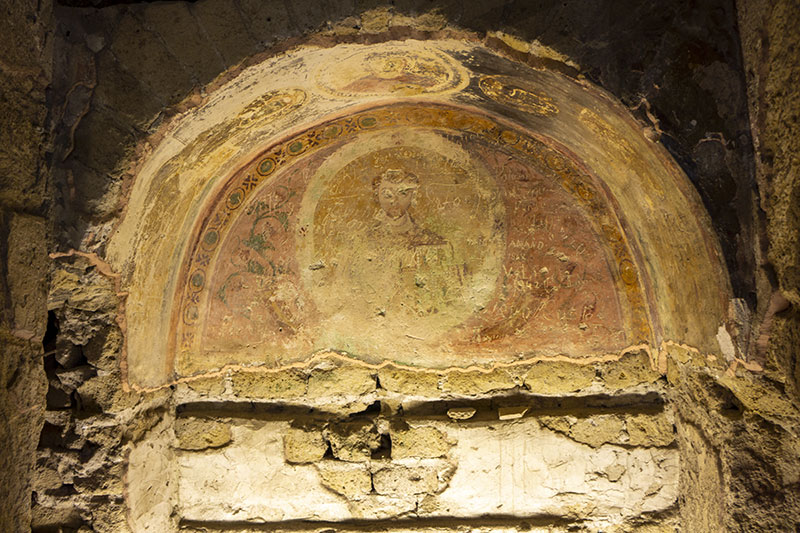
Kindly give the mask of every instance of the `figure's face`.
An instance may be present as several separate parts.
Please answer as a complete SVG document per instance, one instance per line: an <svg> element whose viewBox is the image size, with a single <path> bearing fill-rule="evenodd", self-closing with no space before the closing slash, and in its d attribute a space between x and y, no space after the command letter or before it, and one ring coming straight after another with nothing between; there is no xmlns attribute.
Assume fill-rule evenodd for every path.
<svg viewBox="0 0 800 533"><path fill-rule="evenodd" d="M402 217L407 211L411 204L415 190L415 188L407 183L381 183L378 190L378 200L381 207L390 218L396 219Z"/></svg>

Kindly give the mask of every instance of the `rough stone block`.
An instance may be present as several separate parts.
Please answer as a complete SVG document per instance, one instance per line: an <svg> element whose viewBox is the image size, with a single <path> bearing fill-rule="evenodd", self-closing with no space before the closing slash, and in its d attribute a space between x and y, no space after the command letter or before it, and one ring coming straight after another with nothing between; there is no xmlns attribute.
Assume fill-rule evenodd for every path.
<svg viewBox="0 0 800 533"><path fill-rule="evenodd" d="M140 400L140 395L132 391L124 391L121 384L121 378L119 372L105 372L84 382L77 390L78 395L83 403L84 408L109 413L119 412L132 407Z"/></svg>
<svg viewBox="0 0 800 533"><path fill-rule="evenodd" d="M49 384L46 396L46 407L48 410L55 409L66 409L73 406L72 392L75 390L69 388L64 385L57 379L52 378L48 380Z"/></svg>
<svg viewBox="0 0 800 533"><path fill-rule="evenodd" d="M119 176L124 170L120 165L124 164L129 153L128 149L132 149L134 141L132 136L128 145L108 146L109 152L102 154L109 158L107 162L115 161L110 169L106 172L91 168L81 160L70 157L67 161L68 169L63 169L69 176L66 180L75 184L74 195L71 207L75 215L85 214L90 218L99 219L115 216L122 207L122 182ZM111 131L108 136L112 136L124 130ZM97 146L95 152L106 149ZM79 157L90 157L86 154L82 153Z"/></svg>
<svg viewBox="0 0 800 533"><path fill-rule="evenodd" d="M334 457L346 461L361 462L370 460L373 451L379 448L381 444L381 439L373 422L369 420L360 420L356 421L340 423L331 425L326 432Z"/></svg>
<svg viewBox="0 0 800 533"><path fill-rule="evenodd" d="M32 519L29 527L42 529L57 528L56 531L61 528L72 527L76 528L83 524L80 514L80 510L76 508L73 502L67 500L62 502L48 502L48 505L41 504L33 506Z"/></svg>
<svg viewBox="0 0 800 533"><path fill-rule="evenodd" d="M214 375L214 376L203 377L186 382L186 386L193 391L204 396L221 396L225 391L225 376Z"/></svg>
<svg viewBox="0 0 800 533"><path fill-rule="evenodd" d="M564 394L578 391L589 387L595 379L595 369L593 365L584 365L573 363L554 361L540 361L533 365L524 378L525 387L535 394L550 395Z"/></svg>
<svg viewBox="0 0 800 533"><path fill-rule="evenodd" d="M9 292L7 266L4 262L0 264L0 328L4 328L8 330L10 335L10 330L13 329L13 310ZM8 235L7 218L6 211L0 207L0 250L7 250L8 240L7 242Z"/></svg>
<svg viewBox="0 0 800 533"><path fill-rule="evenodd" d="M135 141L133 130L127 130L121 127L111 112L99 109L93 109L80 121L74 135L74 149L70 157L77 159L81 164L97 173L99 177L92 176L87 172L80 172L80 169L73 168L73 172L78 196L84 197L93 200L104 194L108 188L108 184L103 183L106 174L113 173L128 152L133 149Z"/></svg>
<svg viewBox="0 0 800 533"><path fill-rule="evenodd" d="M772 332L766 347L765 366L774 373L785 377L787 384L787 392L792 394L800 402L800 306L792 310L775 315L772 319Z"/></svg>
<svg viewBox="0 0 800 533"><path fill-rule="evenodd" d="M326 9L320 11L317 5L313 3L294 2L290 6L290 12L292 16L292 24L299 32L304 33L317 31L328 26L329 22L331 26L344 19L358 12L354 7L355 2L350 2L346 0L326 0Z"/></svg>
<svg viewBox="0 0 800 533"><path fill-rule="evenodd" d="M420 426L406 429L396 430L391 431L391 441L392 445L391 454L393 459L401 459L410 457L425 458L436 458L446 456L452 446L444 433L435 427L427 426Z"/></svg>
<svg viewBox="0 0 800 533"><path fill-rule="evenodd" d="M284 456L287 462L292 463L307 463L319 461L323 458L328 448L328 444L324 439L321 430L312 428L290 428L284 436Z"/></svg>
<svg viewBox="0 0 800 533"><path fill-rule="evenodd" d="M434 493L438 486L438 478L437 469L432 466L417 466L391 465L375 471L372 477L375 490L378 494L404 496L412 494Z"/></svg>
<svg viewBox="0 0 800 533"><path fill-rule="evenodd" d="M0 30L4 36L4 63L23 69L37 70L42 67L44 52L40 38L36 38L46 30L52 21L52 5L45 3L40 4L17 1L4 3L3 16L0 20Z"/></svg>
<svg viewBox="0 0 800 533"><path fill-rule="evenodd" d="M262 47L269 46L278 40L289 36L291 30L290 17L286 4L277 2L265 2L261 0L239 0L239 5L251 35L261 42Z"/></svg>
<svg viewBox="0 0 800 533"><path fill-rule="evenodd" d="M682 366L672 355L667 355L667 367L666 376L667 380L670 385L677 385L680 379Z"/></svg>
<svg viewBox="0 0 800 533"><path fill-rule="evenodd" d="M565 435L569 435L569 431L574 423L579 420L573 416L542 416L537 419L543 426L562 433Z"/></svg>
<svg viewBox="0 0 800 533"><path fill-rule="evenodd" d="M716 451L703 434L690 424L679 424L678 429L678 438L682 453L681 485L683 486L681 512L684 523L690 523L700 531L725 531L726 485L723 475L721 459Z"/></svg>
<svg viewBox="0 0 800 533"><path fill-rule="evenodd" d="M192 418L178 419L175 423L175 432L177 440L177 447L184 450L198 451L210 448L218 448L226 445L232 441L232 435L230 425L216 421Z"/></svg>
<svg viewBox="0 0 800 533"><path fill-rule="evenodd" d="M99 107L111 110L118 114L121 120L143 130L147 128L162 109L164 102L150 88L143 84L134 76L123 69L114 56L107 48L97 54L96 59L97 81L92 97L93 102Z"/></svg>
<svg viewBox="0 0 800 533"><path fill-rule="evenodd" d="M124 69L147 86L167 104L173 104L184 98L191 90L193 86L192 79L177 59L168 52L158 35L145 29L135 16L127 12L120 21L113 37L111 48L115 56L121 63Z"/></svg>
<svg viewBox="0 0 800 533"><path fill-rule="evenodd" d="M37 349L3 332L0 336L0 371L4 387L0 388L0 438L5 450L0 455L0 531L25 531L29 526L30 520L31 490L35 453L42 431L45 395L47 384L41 361L41 348Z"/></svg>
<svg viewBox="0 0 800 533"><path fill-rule="evenodd" d="M294 398L304 395L306 391L306 384L305 377L297 371L289 370L277 372L247 371L240 370L231 375L233 393L237 396L244 398L273 399L284 398L282 399Z"/></svg>
<svg viewBox="0 0 800 533"><path fill-rule="evenodd" d="M6 148L0 151L0 204L12 207L39 210L46 199L47 175L41 168L41 160L44 154L45 139L44 132L46 109L44 102L44 89L39 90L29 87L22 92L12 85L11 77L4 76L0 84L0 101L3 105L4 112L0 116L0 145Z"/></svg>
<svg viewBox="0 0 800 533"><path fill-rule="evenodd" d="M46 301L47 297L46 279L49 259L47 253L48 243L46 221L39 217L13 213L8 216L7 255L7 274L6 283L8 288L13 319L13 327L19 335L35 338L42 338L45 332L47 317Z"/></svg>
<svg viewBox="0 0 800 533"><path fill-rule="evenodd" d="M443 391L456 395L465 396L477 396L493 391L512 389L518 385L517 381L512 376L509 372L501 369L497 369L486 373L477 371L449 371L443 381L442 386Z"/></svg>
<svg viewBox="0 0 800 533"><path fill-rule="evenodd" d="M624 437L623 432L624 422L621 418L614 415L598 415L578 420L570 429L570 437L577 441L596 447L606 443L620 443Z"/></svg>
<svg viewBox="0 0 800 533"><path fill-rule="evenodd" d="M675 440L674 431L672 422L663 414L657 415L631 415L626 417L626 429L629 436L628 444L635 446L668 446Z"/></svg>
<svg viewBox="0 0 800 533"><path fill-rule="evenodd" d="M123 477L126 469L124 464L120 462L115 463L105 462L103 466L81 476L76 476L73 480L74 488L82 493L87 493L97 495L112 495L121 494L124 490Z"/></svg>
<svg viewBox="0 0 800 533"><path fill-rule="evenodd" d="M348 366L325 370L316 370L309 376L307 397L312 398L319 398L335 396L359 396L374 392L376 388L376 381L372 370L355 366Z"/></svg>
<svg viewBox="0 0 800 533"><path fill-rule="evenodd" d="M113 280L99 273L88 260L80 257L70 257L69 262L63 261L59 262L53 272L48 300L48 308L53 309L64 307L69 307L79 310L94 313L107 313L117 310L118 300Z"/></svg>
<svg viewBox="0 0 800 533"><path fill-rule="evenodd" d="M335 461L326 461L316 464L321 479L324 486L337 493L349 499L359 499L372 491L372 478L366 465L360 464L346 463Z"/></svg>
<svg viewBox="0 0 800 533"><path fill-rule="evenodd" d="M122 331L117 327L111 327L94 335L82 349L82 353L91 364L100 370L108 372L112 372L118 370L124 340Z"/></svg>
<svg viewBox="0 0 800 533"><path fill-rule="evenodd" d="M449 19L442 12L438 6L434 7L427 5L423 1L413 8L402 10L406 13L411 13L415 16L410 16L399 14L394 16L390 22L390 26L408 26L421 31L431 32L443 29L448 25ZM400 12L401 8L396 10Z"/></svg>
<svg viewBox="0 0 800 533"><path fill-rule="evenodd" d="M545 427L562 433L576 441L596 448L606 443L619 444L627 441L627 436L624 432L625 421L621 416L606 414L601 414L582 418L578 418L570 416L556 417L545 416L538 419Z"/></svg>
<svg viewBox="0 0 800 533"><path fill-rule="evenodd" d="M34 471L32 489L36 492L41 493L45 491L51 491L59 488L64 484L64 480L58 469L57 464L47 463L47 462L38 461Z"/></svg>
<svg viewBox="0 0 800 533"><path fill-rule="evenodd" d="M55 372L59 382L68 389L74 390L90 379L97 375L96 369L90 365L82 365L77 367L68 369L57 369Z"/></svg>
<svg viewBox="0 0 800 533"><path fill-rule="evenodd" d="M84 363L84 355L80 347L64 339L56 339L56 344L54 356L59 365L65 369L71 369Z"/></svg>
<svg viewBox="0 0 800 533"><path fill-rule="evenodd" d="M619 361L604 363L601 369L601 374L602 380L605 386L611 389L621 389L654 382L660 377L660 374L652 368L649 355L643 351L637 352L624 355Z"/></svg>
<svg viewBox="0 0 800 533"><path fill-rule="evenodd" d="M436 396L440 394L439 385L440 375L433 372L429 372L409 370L392 367L384 367L378 371L378 377L381 387L388 391L405 395L418 396Z"/></svg>
<svg viewBox="0 0 800 533"><path fill-rule="evenodd" d="M388 30L394 11L387 7L380 7L366 11L361 14L361 25L364 32L371 33L379 33Z"/></svg>

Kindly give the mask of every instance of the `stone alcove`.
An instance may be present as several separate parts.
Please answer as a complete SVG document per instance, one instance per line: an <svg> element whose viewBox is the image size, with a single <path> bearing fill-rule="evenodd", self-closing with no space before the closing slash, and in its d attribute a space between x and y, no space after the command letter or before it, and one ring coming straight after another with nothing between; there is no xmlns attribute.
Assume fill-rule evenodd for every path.
<svg viewBox="0 0 800 533"><path fill-rule="evenodd" d="M730 286L716 238L694 188L666 152L613 98L575 74L566 62L541 59L530 67L461 34L461 39L397 40L296 48L244 68L206 97L205 102L175 117L134 170L125 213L106 252L125 292L124 386L144 393L172 387L175 411L130 451L127 484L129 519L135 530L289 528L405 527L421 531L443 526L560 531L577 524L589 530L628 530L641 519L666 526L675 522L680 460L664 383L668 356L698 364L735 357L721 351L716 336L727 319Z"/></svg>
<svg viewBox="0 0 800 533"><path fill-rule="evenodd" d="M800 381L796 1L711 0L677 3L482 0L245 1L11 0L2 6L0 150L0 530L38 533L122 533L128 531L797 531ZM526 333L559 333L559 327L578 328L573 346L494 327L505 308L489 306L426 344L424 361L407 350L422 341L403 336L398 358L382 339L392 328L363 327L363 338L329 320L340 310L321 293L305 291L307 279L329 275L328 295L339 288L386 306L346 308L353 321L385 319L422 329L437 307L423 296L425 287L437 287L446 304L472 294L478 306L445 307L452 320L481 305L480 295L510 288L505 277L482 293L477 273L509 267L497 249L531 252L549 273L562 264L558 256L540 256L523 240L456 222L470 211L444 192L462 184L462 197L503 201L478 203L492 221L534 220L515 214L523 175L550 207L542 223L574 221L582 236L600 242L592 258L576 264L568 247L563 276L535 281L519 261L507 270L539 293L513 292L511 308L551 295L542 311L576 290L573 274L595 273L595 285L615 297L581 322L522 321ZM407 106L491 124L482 134L420 122L400 135L416 156L364 173L361 149L389 147L382 126L291 157L244 199L257 205L282 178L278 174L310 169L292 200L306 199L285 231L279 219L262 219L251 234L243 203L215 253L215 269L195 278L205 217L225 207L226 189L284 142L338 120ZM298 286L319 315L292 339L301 351L261 344L270 327L248 330L231 318L231 337L178 345L183 289L233 275L241 296ZM549 173L555 171L509 140L540 143L588 180L631 257L646 308L649 342L639 342L629 329L594 346L599 325L630 324L631 299L620 298L622 271L580 194L574 195ZM297 244L302 223L338 203L336 175L361 176L348 184L366 211L332 211L349 221L320 260ZM366 193L389 171L411 171L394 183L412 196L410 229L417 229L411 250L404 237L381 231L381 200ZM428 50L409 66L395 55L347 89L337 76L359 76L347 59L369 51ZM281 272L280 285L263 275L272 272L265 220L288 235L281 255L316 268ZM348 250L374 242L397 269L380 268L375 291L360 283L370 269ZM291 290L275 291L251 318L292 326ZM237 260L241 273L224 271L237 230L253 256ZM644 167L590 153L632 149ZM464 261L466 244L484 235L486 257ZM198 323L207 324L221 311L213 298L197 308ZM678 228L690 250L658 245ZM715 275L717 237L730 275ZM665 261L688 254L676 279ZM432 183L428 169L442 163L451 170ZM682 168L698 195L665 155L665 147ZM499 176L498 157L515 158ZM661 177L640 188L650 168Z"/></svg>
<svg viewBox="0 0 800 533"><path fill-rule="evenodd" d="M696 193L669 156L613 100L586 82L547 68L530 69L474 43L411 40L381 44L299 49L248 68L195 109L178 118L136 172L125 215L110 243L108 255L127 289L127 380L135 387L152 387L241 363L278 368L300 362L323 349L345 352L374 366L386 361L424 368L483 366L556 357L590 359L644 348L655 362L663 343L685 344L707 353L718 348L714 337L726 316L730 290L718 246ZM415 198L405 211L412 228L393 233L379 221L388 216L377 199L376 182L389 170Z"/></svg>

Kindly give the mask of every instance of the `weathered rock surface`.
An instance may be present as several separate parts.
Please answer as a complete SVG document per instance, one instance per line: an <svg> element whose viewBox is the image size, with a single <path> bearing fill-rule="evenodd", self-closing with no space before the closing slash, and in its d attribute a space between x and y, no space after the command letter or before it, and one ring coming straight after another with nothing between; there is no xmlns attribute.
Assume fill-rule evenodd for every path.
<svg viewBox="0 0 800 533"><path fill-rule="evenodd" d="M450 436L454 443L447 459L371 459L360 455L357 461L323 459L310 464L294 464L283 460L284 440L290 426L282 421L232 426L233 440L225 449L182 453L178 461L180 514L190 520L223 521L243 516L274 520L342 520L352 516L348 502L357 502L360 518L376 519L406 514L409 498L421 504L418 516L480 517L482 509L503 508L505 512L523 517L540 514L569 515L579 513L582 518L620 524L636 514L671 509L678 495L678 450L667 448L627 448L606 444L590 449L552 431L540 429L534 418L526 418L519 421L467 428L456 422L426 425ZM259 461L244 461L257 449Z"/></svg>
<svg viewBox="0 0 800 533"><path fill-rule="evenodd" d="M219 448L224 446L231 442L231 430L229 424L212 420L206 420L193 418L185 419L181 418L176 421L174 428L177 439L177 447L183 450L197 451L212 448Z"/></svg>
<svg viewBox="0 0 800 533"><path fill-rule="evenodd" d="M193 4L63 0L57 4L12 0L3 6L0 69L0 402L0 531L176 531L177 519L234 522L229 531L261 531L241 523L271 521L270 530L281 531L282 520L345 521L336 531L363 531L347 520L372 520L385 531L565 532L581 528L625 532L795 531L800 513L800 403L800 207L798 113L798 5L790 0L656 4L639 2L561 3L466 2L398 3L373 10L357 3L316 6L244 0L204 0ZM578 73L633 110L650 139L657 140L678 160L705 205L729 269L734 295L744 300L752 314L731 313L733 362L682 346L662 347L664 369L645 351L631 352L620 360L579 364L543 360L528 367L442 372L386 366L371 368L326 363L312 369L228 368L177 383L174 390L140 391L126 388L124 285L131 273L105 271L105 246L130 198L127 172L158 143L159 126L208 97L237 64L270 47L291 48L299 36L321 29L311 43L321 48L385 38L422 39L435 35L483 42L539 69L556 68ZM510 395L524 394L570 400L565 408L541 414ZM584 410L576 394L634 398L621 408ZM168 181L149 202L168 210L182 184ZM665 395L664 411L637 404L633 390ZM173 420L174 408L184 402L207 414ZM428 418L403 417L425 402L438 404ZM155 241L172 238L153 225L146 234ZM513 420L497 422L497 413L514 404ZM446 420L456 401L475 405ZM383 415L364 411L384 397ZM46 257L75 248L84 254ZM185 531L206 531L191 521ZM421 519L419 526L396 519ZM157 294L151 305L165 305Z"/></svg>

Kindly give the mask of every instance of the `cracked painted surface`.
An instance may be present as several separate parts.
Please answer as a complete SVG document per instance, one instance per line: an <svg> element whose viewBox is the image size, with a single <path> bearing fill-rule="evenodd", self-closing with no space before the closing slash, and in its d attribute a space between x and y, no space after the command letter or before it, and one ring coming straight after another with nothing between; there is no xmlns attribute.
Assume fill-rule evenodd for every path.
<svg viewBox="0 0 800 533"><path fill-rule="evenodd" d="M355 15L257 0L129 3L100 10L67 8L83 0L58 1L54 34L47 2L10 4L1 88L10 89L11 112L3 116L5 182L0 187L0 252L8 254L8 270L0 269L1 330L8 401L1 431L10 438L0 520L31 522L34 530L153 531L474 531L662 531L783 530L794 525L797 505L797 370L796 209L796 173L790 172L793 122L792 47L797 40L791 2L736 2L746 66L740 66L738 30L730 26L733 2L658 4L624 2L527 4L523 2L435 3L435 10L417 18L406 16L408 3L361 13L361 3L337 3ZM389 105L479 107L496 121L552 139L589 167L619 207L623 235L638 251L638 274L650 279L656 343L609 354L435 369L357 359L324 351L280 369L264 358L195 362L222 370L180 377L161 364L179 267L192 245L192 232L227 182L258 153L316 125ZM417 516L434 510L411 500L421 497L442 498L469 464L505 468L502 496L513 502L521 492L578 488L574 471L550 465L563 476L534 487L490 452L496 437L488 433L454 461L455 438L470 440L468 433L430 420L469 420L470 430L503 433L501 445L517 441L497 418L541 427L512 459L530 470L552 439L584 450L583 465L605 449L674 450L681 454L681 501L656 513L591 515L584 492L561 515ZM283 442L286 462L315 469L324 491L352 501L345 522L176 522L174 453L221 454L233 443L230 412L264 421L276 416L290 425ZM737 296L752 299L752 254L778 279L762 279L754 315L737 300L723 329L726 290L715 276L714 248L702 234L709 228L691 195L659 165L659 137L685 168L708 208L727 255ZM40 366L45 252L51 210L50 163L54 170L56 250L80 252L53 254L49 320L44 345L46 380L31 370ZM187 93L272 41L328 21L334 26L302 47L280 43L284 56L249 58L176 107L170 107ZM457 256L453 229L416 216L413 222L453 247L427 239L443 266ZM590 467L603 483L620 484L638 497L643 483L628 484L624 464ZM560 76L571 68L610 90L641 122L584 80ZM756 200L765 211L766 231L756 238L748 213ZM151 133L133 157L134 194L120 176L135 143ZM42 116L47 106L58 123L52 159ZM752 156L741 90L747 81L756 154ZM329 287L365 292L359 280L338 273ZM131 392L122 353L127 318L130 322ZM509 28L476 36L446 27L448 19L472 29ZM326 258L348 257L346 239L332 240ZM241 460L257 464L263 452L255 440ZM419 213L425 211L423 179L414 193ZM356 516L380 512L388 518L364 522ZM756 158L758 195L748 165ZM42 74L28 55L42 52ZM315 306L343 303L309 296ZM337 427L306 419L312 411ZM25 473L32 463L33 502ZM362 421L380 410L392 418ZM609 4L623 16L606 21ZM320 190L328 206L341 198ZM307 276L325 272L314 260ZM456 37L422 44L419 37ZM42 46L55 41L55 60ZM47 388L44 428L39 414ZM108 258L104 247L117 227ZM377 47L363 44L403 38ZM666 417L654 406L667 401ZM482 493L479 502L497 503Z"/></svg>
<svg viewBox="0 0 800 533"><path fill-rule="evenodd" d="M336 350L372 364L390 360L428 369L559 356L587 358L617 354L629 347L672 340L716 352L708 334L724 321L728 283L700 203L679 171L620 109L587 84L544 69L522 74L507 60L466 42L406 40L401 44L350 45L329 49L297 49L242 71L198 108L173 121L151 155L144 159L132 188L127 213L110 244L108 254L129 292L125 313L132 318L126 342L128 381L135 387L151 387L236 364L278 367L303 360L318 350ZM411 201L394 214L377 200L377 194L409 194ZM373 58L366 65L335 71L326 66L355 56ZM414 175L381 188L377 178L393 171ZM333 92L319 90L318 80L344 88ZM497 74L478 75L478 65ZM487 115L463 106L483 106ZM397 59L400 46L408 60ZM391 230L389 221L406 225Z"/></svg>
<svg viewBox="0 0 800 533"><path fill-rule="evenodd" d="M399 106L376 109L318 127L265 152L223 191L224 205L214 207L200 233L188 272L177 332L177 375L218 368L225 364L264 361L274 367L294 362L321 348L344 351L371 362L389 359L412 366L437 367L508 361L531 355L602 355L648 339L651 335L639 274L618 222L591 178L574 163L538 139L502 127L481 116L454 109Z"/></svg>

